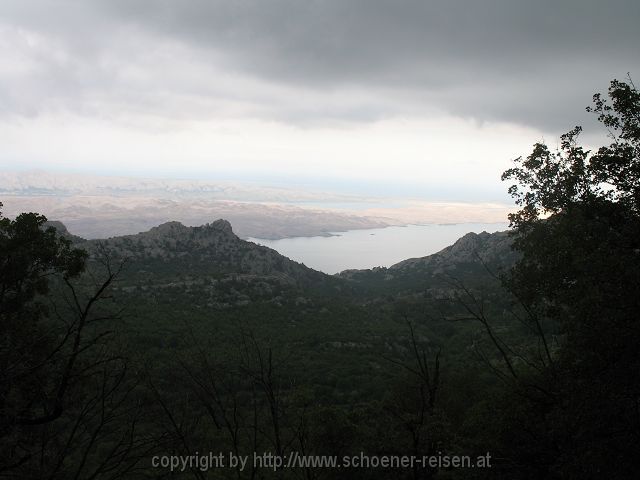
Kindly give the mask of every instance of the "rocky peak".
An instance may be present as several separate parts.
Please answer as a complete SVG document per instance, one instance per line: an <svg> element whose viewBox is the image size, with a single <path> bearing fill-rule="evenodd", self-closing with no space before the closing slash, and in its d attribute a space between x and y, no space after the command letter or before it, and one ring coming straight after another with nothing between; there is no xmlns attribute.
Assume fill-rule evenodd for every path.
<svg viewBox="0 0 640 480"><path fill-rule="evenodd" d="M449 247L446 248L438 253L442 255L454 259L459 262L464 261L474 261L477 257L479 255L486 253L487 248L491 248L490 243L499 239L498 234L494 237L485 231L479 234L471 232L466 234Z"/></svg>
<svg viewBox="0 0 640 480"><path fill-rule="evenodd" d="M229 221L223 219L219 219L211 223L204 225L204 229L210 229L220 233L226 236L235 236L231 225Z"/></svg>
<svg viewBox="0 0 640 480"><path fill-rule="evenodd" d="M174 236L182 234L188 231L189 227L184 226L183 224L177 221L170 221L157 226L150 229L146 234L152 236Z"/></svg>
<svg viewBox="0 0 640 480"><path fill-rule="evenodd" d="M138 234L86 242L84 246L91 251L95 251L98 246L105 248L116 258L127 258L129 267L132 271L145 272L146 278L155 270L153 275L156 280L163 276L184 275L204 276L243 275L262 277L278 277L287 284L300 281L306 283L321 282L326 280L327 276L296 263L272 250L241 239L234 234L231 224L226 220L220 219L201 226L193 227L186 226L178 222L168 222Z"/></svg>

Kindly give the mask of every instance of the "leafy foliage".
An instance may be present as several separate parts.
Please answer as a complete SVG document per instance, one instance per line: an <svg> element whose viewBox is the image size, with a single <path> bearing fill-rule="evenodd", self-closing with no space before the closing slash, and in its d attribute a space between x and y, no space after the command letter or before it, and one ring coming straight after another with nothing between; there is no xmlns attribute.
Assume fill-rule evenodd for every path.
<svg viewBox="0 0 640 480"><path fill-rule="evenodd" d="M3 218L0 211L0 314L6 319L17 312L23 315L26 304L32 301L36 295L43 295L49 292L49 277L57 273L69 279L78 276L84 269L87 255L85 251L72 247L69 241L57 235L54 228L44 228L47 220L44 216L34 213L23 213L14 220Z"/></svg>
<svg viewBox="0 0 640 480"><path fill-rule="evenodd" d="M612 143L591 153L577 144L580 126L564 135L559 152L551 153L545 145L536 144L531 156L516 161L517 166L505 172L503 179L517 181L509 190L521 209L510 218L514 230L515 246L523 255L511 274L509 286L533 310L557 324L562 335L561 346L552 365L546 366L543 387L550 392L550 400L535 421L544 423L542 442L556 447L545 474L587 478L594 473L619 478L627 478L637 467L630 448L640 435L637 407L640 396L640 364L636 351L640 338L640 326L637 315L640 310L640 168L640 95L633 84L613 80L609 90L610 103L599 95L594 95L594 106L589 108L608 130ZM523 416L515 416L517 422L523 422Z"/></svg>

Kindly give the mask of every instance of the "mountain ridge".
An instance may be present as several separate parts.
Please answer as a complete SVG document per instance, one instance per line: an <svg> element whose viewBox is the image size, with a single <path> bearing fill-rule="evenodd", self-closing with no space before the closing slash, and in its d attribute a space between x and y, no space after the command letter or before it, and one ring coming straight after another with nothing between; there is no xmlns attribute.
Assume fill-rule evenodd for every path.
<svg viewBox="0 0 640 480"><path fill-rule="evenodd" d="M77 247L86 249L93 259L106 255L113 261L127 261L127 284L157 285L175 283L176 279L186 282L206 279L210 281L231 280L246 284L252 284L265 281L290 288L307 288L332 282L331 277L281 255L274 250L239 238L227 220L220 219L197 227L190 227L176 221L167 222L137 234L113 237L102 240L86 240L74 243Z"/></svg>
<svg viewBox="0 0 640 480"><path fill-rule="evenodd" d="M210 223L195 227L187 226L177 221L169 221L136 234L115 236L98 240L87 240L70 233L64 224L58 221L47 222L47 226L54 226L62 235L81 247L95 251L98 245L122 257L142 259L147 258L162 258L169 259L191 255L199 255L202 260L212 260L227 273L248 273L267 275L273 270L284 269L288 275L296 276L293 272L300 267L324 276L329 276L287 258L274 250L240 238L234 232L231 223L224 219L218 219ZM464 264L482 263L502 268L513 264L517 259L517 254L511 249L512 239L508 231L489 233L484 231L480 233L471 232L462 236L452 244L435 253L421 257L409 258L388 267L377 267L370 269L351 269L342 271L332 277L353 280L366 273L384 273L386 277L421 272L434 274ZM211 249L217 250L214 255ZM225 261L221 256L228 257Z"/></svg>
<svg viewBox="0 0 640 480"><path fill-rule="evenodd" d="M359 273L387 271L400 273L421 268L431 268L435 269L458 264L478 262L502 266L511 265L519 256L511 249L512 241L509 231L503 231L491 233L484 231L480 233L469 232L458 239L452 244L435 253L420 257L409 258L387 267L375 267L371 269L350 269L339 272L337 276L345 278L349 278Z"/></svg>

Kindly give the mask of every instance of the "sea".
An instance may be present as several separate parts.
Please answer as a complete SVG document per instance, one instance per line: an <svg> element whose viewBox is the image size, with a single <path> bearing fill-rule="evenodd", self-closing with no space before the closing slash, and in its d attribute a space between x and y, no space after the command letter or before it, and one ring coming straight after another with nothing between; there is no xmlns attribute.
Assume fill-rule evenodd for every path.
<svg viewBox="0 0 640 480"><path fill-rule="evenodd" d="M249 238L249 241L266 246L293 260L304 264L309 267L329 274L333 274L349 269L368 269L379 266L387 267L406 259L426 256L435 253L452 244L461 237L470 232L480 233L484 231L492 233L509 229L507 223L461 223L457 224L435 224L396 226L382 228L353 230L342 232L331 232L331 236L297 237L274 240L255 238Z"/></svg>

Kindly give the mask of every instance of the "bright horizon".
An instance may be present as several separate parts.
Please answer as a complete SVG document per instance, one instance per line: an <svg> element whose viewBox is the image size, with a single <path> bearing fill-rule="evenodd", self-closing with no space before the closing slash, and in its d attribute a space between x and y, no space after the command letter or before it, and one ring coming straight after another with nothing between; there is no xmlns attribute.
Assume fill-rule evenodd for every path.
<svg viewBox="0 0 640 480"><path fill-rule="evenodd" d="M489 19L486 7L472 3L461 10L433 2L414 2L398 10L388 2L267 3L188 2L183 9L171 2L91 2L5 1L0 8L0 43L5 53L0 60L0 170L18 173L38 169L57 173L249 182L301 189L449 202L510 202L499 176L516 157L529 153L534 142L547 141L553 149L560 135L578 123L585 125L584 142L593 144L601 132L592 128L596 120L583 112L593 93L606 90L610 79L640 70L628 60L636 57L637 15L620 15L620 11L639 9L635 2L622 2L618 9L595 2L576 11L568 5L528 6L496 1ZM595 35L582 25L596 14L602 31L615 24L616 35ZM572 23L562 20L570 12ZM562 75L549 74L562 67Z"/></svg>
<svg viewBox="0 0 640 480"><path fill-rule="evenodd" d="M66 174L85 174L109 177L147 178L246 182L293 188L308 187L321 191L468 202L496 201L509 202L505 187L500 180L500 174L510 166L515 152L525 152L531 148L531 138L543 139L538 130L505 124L481 126L461 119L447 118L432 120L388 120L341 129L327 127L308 129L287 125L248 121L229 123L223 132L208 124L198 125L190 129L164 133L134 132L113 125L93 126L81 125L81 119L63 121L61 128L54 119L43 128L39 124L31 128L5 126L0 136L4 143L3 170L17 172L36 170ZM39 140L30 144L33 137Z"/></svg>

